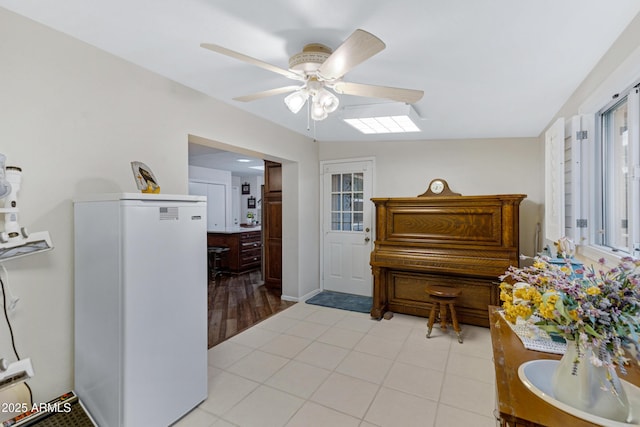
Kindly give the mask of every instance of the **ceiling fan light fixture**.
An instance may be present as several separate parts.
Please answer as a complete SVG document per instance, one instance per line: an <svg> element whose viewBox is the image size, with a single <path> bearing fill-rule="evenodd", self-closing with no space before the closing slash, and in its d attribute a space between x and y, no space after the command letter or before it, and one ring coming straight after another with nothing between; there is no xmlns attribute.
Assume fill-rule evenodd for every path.
<svg viewBox="0 0 640 427"><path fill-rule="evenodd" d="M339 105L339 100L337 96L321 86L321 83L314 81L309 81L309 87L304 87L288 95L284 100L288 109L295 114L299 112L305 104L310 99L310 116L314 121L318 121L326 119L328 114L335 111Z"/></svg>
<svg viewBox="0 0 640 427"><path fill-rule="evenodd" d="M316 121L320 121L325 119L328 117L328 113L324 107L322 103L321 103L316 99L315 98L313 102L312 102L310 115L312 120Z"/></svg>
<svg viewBox="0 0 640 427"><path fill-rule="evenodd" d="M322 88L318 95L318 100L323 107L327 113L332 113L338 108L339 104L339 100L337 96L332 93L329 90Z"/></svg>
<svg viewBox="0 0 640 427"><path fill-rule="evenodd" d="M297 114L301 109L303 107L309 96L309 92L305 89L301 89L288 95L284 100L285 104L292 113Z"/></svg>
<svg viewBox="0 0 640 427"><path fill-rule="evenodd" d="M313 73L328 59L332 52L332 49L322 44L316 43L311 43L304 46L302 52L293 55L289 60L289 69L294 72Z"/></svg>
<svg viewBox="0 0 640 427"><path fill-rule="evenodd" d="M304 46L302 51L290 57L288 70L215 44L202 43L201 47L281 75L290 79L303 82L303 86L285 86L235 98L236 101L245 102L253 101L276 95L287 94L284 101L288 109L296 115L308 101L308 118L316 121L325 119L329 114L337 110L340 103L337 94L383 99L409 103L414 103L420 100L425 92L416 90L357 83L343 81L343 77L355 67L385 49L385 44L374 35L361 29L357 29L334 50L320 43L310 43Z"/></svg>

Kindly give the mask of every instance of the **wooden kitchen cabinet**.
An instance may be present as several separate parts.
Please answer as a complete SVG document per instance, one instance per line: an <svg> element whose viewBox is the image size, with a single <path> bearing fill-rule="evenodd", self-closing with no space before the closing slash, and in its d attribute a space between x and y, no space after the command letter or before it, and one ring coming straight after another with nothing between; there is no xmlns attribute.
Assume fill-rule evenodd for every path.
<svg viewBox="0 0 640 427"><path fill-rule="evenodd" d="M240 230L229 232L208 232L208 246L214 246L229 247L230 250L222 261L222 268L235 273L240 273L260 268L262 256L262 232L253 230Z"/></svg>

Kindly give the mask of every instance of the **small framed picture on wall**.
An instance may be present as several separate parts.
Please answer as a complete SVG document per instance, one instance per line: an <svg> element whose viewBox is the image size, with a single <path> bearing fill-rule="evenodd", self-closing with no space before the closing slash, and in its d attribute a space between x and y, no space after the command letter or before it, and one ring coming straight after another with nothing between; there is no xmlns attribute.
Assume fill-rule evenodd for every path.
<svg viewBox="0 0 640 427"><path fill-rule="evenodd" d="M252 209L252 208L256 208L256 198L252 196L247 199L247 208Z"/></svg>
<svg viewBox="0 0 640 427"><path fill-rule="evenodd" d="M241 193L242 195L246 195L250 194L250 184L246 182L241 186Z"/></svg>

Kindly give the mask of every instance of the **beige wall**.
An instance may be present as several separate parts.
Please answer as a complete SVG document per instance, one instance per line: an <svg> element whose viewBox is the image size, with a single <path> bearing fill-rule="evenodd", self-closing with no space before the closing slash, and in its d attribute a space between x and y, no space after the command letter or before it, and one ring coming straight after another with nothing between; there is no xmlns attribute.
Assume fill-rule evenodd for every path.
<svg viewBox="0 0 640 427"><path fill-rule="evenodd" d="M534 250L534 237L537 223L541 221L544 188L540 184L542 177L543 154L538 147L540 143L537 138L512 139L442 140L392 142L324 143L320 144L320 160L326 160L346 158L375 157L375 197L413 197L425 192L430 181L438 177L445 179L453 191L466 195L517 194L527 194L526 198L521 205L520 246L521 252L531 255Z"/></svg>
<svg viewBox="0 0 640 427"><path fill-rule="evenodd" d="M73 222L72 199L78 195L100 192L137 192L129 163L134 160L143 161L152 168L164 193L187 193L188 171L187 140L210 141L250 151L284 163L284 214L283 241L284 294L296 298L319 286L319 249L317 227L298 228L298 217L316 218L318 207L318 168L317 143L243 112L0 8L0 152L7 156L8 164L23 167L23 182L19 197L21 224L33 231L49 230L55 250L5 263L9 273L8 283L13 293L20 298L16 311L9 313L21 357L31 357L36 375L30 382L36 403L46 401L73 388ZM6 326L2 320L0 327L0 356L14 361Z"/></svg>

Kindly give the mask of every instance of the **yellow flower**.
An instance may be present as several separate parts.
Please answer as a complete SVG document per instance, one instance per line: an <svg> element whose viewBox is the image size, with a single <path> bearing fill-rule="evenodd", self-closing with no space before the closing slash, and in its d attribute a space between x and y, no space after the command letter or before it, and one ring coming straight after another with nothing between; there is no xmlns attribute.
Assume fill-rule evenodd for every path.
<svg viewBox="0 0 640 427"><path fill-rule="evenodd" d="M560 296L554 291L550 291L545 294L545 298L542 298L542 301L539 306L539 312L542 317L546 319L554 319L555 317L554 310L555 312L555 306Z"/></svg>
<svg viewBox="0 0 640 427"><path fill-rule="evenodd" d="M529 289L531 288L518 288L514 290L513 294L514 298L518 298L526 300L529 300L528 296L529 294Z"/></svg>
<svg viewBox="0 0 640 427"><path fill-rule="evenodd" d="M517 315L515 312L514 306L509 302L505 301L503 305L504 313L505 318L511 323L515 323L516 321Z"/></svg>
<svg viewBox="0 0 640 427"><path fill-rule="evenodd" d="M539 291L532 289L531 291L532 295L530 299L532 300L535 305L539 305L542 300L542 295Z"/></svg>
<svg viewBox="0 0 640 427"><path fill-rule="evenodd" d="M503 290L500 293L500 300L506 302L512 302L513 298L511 294L507 291Z"/></svg>
<svg viewBox="0 0 640 427"><path fill-rule="evenodd" d="M577 310L573 309L574 310L569 310L568 315L569 313L570 318L574 321L578 321L579 320L579 316L578 315Z"/></svg>
<svg viewBox="0 0 640 427"><path fill-rule="evenodd" d="M555 304L558 300L559 299L559 295L553 291L549 291L547 295L548 295L547 299L547 303L555 306Z"/></svg>
<svg viewBox="0 0 640 427"><path fill-rule="evenodd" d="M517 315L525 319L529 318L532 314L532 310L529 306L519 305L516 308Z"/></svg>
<svg viewBox="0 0 640 427"><path fill-rule="evenodd" d="M507 320L512 323L515 323L518 317L526 318L530 317L532 313L532 309L530 307L523 305L514 305L510 303L506 302L503 305L504 311L504 315Z"/></svg>
<svg viewBox="0 0 640 427"><path fill-rule="evenodd" d="M539 312L542 317L546 319L552 319L555 317L554 312L555 308L555 304L550 304L548 300L547 302L542 302L539 307Z"/></svg>
<svg viewBox="0 0 640 427"><path fill-rule="evenodd" d="M545 269L546 267L546 263L542 261L538 260L537 260L533 263L533 267L540 269Z"/></svg>
<svg viewBox="0 0 640 427"><path fill-rule="evenodd" d="M595 295L599 295L601 292L600 288L596 286L592 286L586 289L586 294L594 296Z"/></svg>

